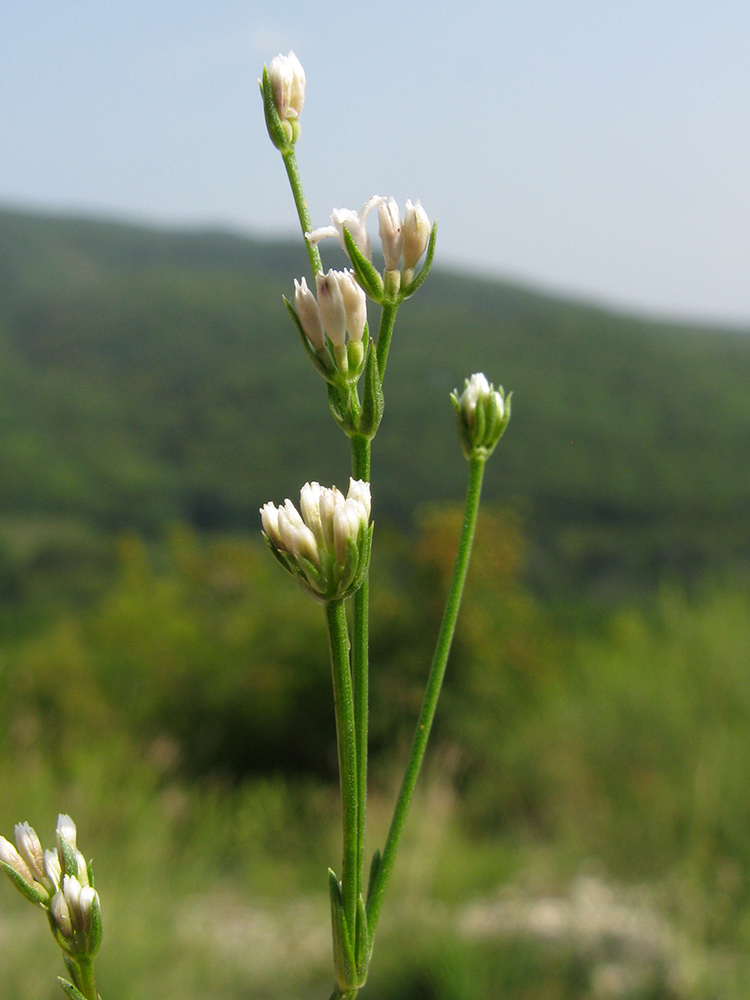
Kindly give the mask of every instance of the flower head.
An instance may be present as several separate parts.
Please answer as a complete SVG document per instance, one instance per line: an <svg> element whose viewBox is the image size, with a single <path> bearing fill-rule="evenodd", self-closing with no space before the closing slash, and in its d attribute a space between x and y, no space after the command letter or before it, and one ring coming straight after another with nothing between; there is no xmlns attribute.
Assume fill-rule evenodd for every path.
<svg viewBox="0 0 750 1000"><path fill-rule="evenodd" d="M368 566L371 534L369 522L371 505L369 483L351 480L346 499L336 487L325 488L316 482L306 483L300 491L300 514L289 499L279 508L268 502L261 510L263 531L270 548L285 568L297 578L305 590L322 603L351 595L361 584Z"/></svg>
<svg viewBox="0 0 750 1000"><path fill-rule="evenodd" d="M510 406L511 394L506 399L502 386L495 390L483 373L477 373L466 379L463 392L459 395L457 389L450 395L456 415L460 441L467 459L478 457L485 459L491 454L505 430L510 418Z"/></svg>

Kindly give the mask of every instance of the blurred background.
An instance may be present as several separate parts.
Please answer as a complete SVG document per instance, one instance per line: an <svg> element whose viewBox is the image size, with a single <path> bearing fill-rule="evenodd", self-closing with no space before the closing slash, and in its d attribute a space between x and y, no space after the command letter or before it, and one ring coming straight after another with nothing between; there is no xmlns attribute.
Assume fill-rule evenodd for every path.
<svg viewBox="0 0 750 1000"><path fill-rule="evenodd" d="M326 413L324 386L303 355L280 300L308 266L281 164L265 133L256 82L265 60L293 48L308 73L299 158L314 222L323 225L333 207L358 208L373 193L417 199L440 221L436 269L399 315L386 384L387 410L374 450L371 850L382 845L415 720L451 568L466 472L447 394L474 370L514 391L514 418L489 467L478 544L432 745L383 919L367 994L375 1000L677 1000L745 997L750 987L750 290L750 141L748 137L750 8L738 3L500 3L490 11L436 4L428 20L389 0L371 12L320 5L29 3L0 12L0 358L0 830L26 819L50 843L58 811L70 812L97 873L106 930L99 971L104 998L323 998L331 979L326 870L340 855L333 714L323 615L278 568L259 540L259 505L296 496L305 479L346 484L349 447ZM7 885L0 899L3 998L41 1000L56 996L59 958L41 919ZM326 267L343 263L337 247L322 245Z"/></svg>

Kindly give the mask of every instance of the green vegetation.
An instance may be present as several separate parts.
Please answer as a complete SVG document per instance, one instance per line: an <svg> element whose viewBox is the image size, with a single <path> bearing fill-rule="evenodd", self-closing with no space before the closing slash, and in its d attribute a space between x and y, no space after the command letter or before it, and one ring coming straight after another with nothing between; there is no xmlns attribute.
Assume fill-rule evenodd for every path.
<svg viewBox="0 0 750 1000"><path fill-rule="evenodd" d="M302 353L278 299L293 292L288 274L304 274L308 264L300 246L258 243L220 233L166 233L101 222L32 216L0 212L0 508L7 563L29 554L16 552L20 518L23 538L50 536L50 526L64 518L67 549L77 535L130 529L152 534L174 519L210 531L248 530L261 503L293 494L310 474L307 455L325 453L314 473L323 482L340 480L347 466L345 449L321 406L321 386ZM750 340L737 332L659 324L543 296L510 285L437 273L414 300L392 346L398 361L388 373L389 408L378 442L378 517L407 527L416 506L427 498L456 501L463 495L463 459L453 443L452 413L446 395L480 365L515 394L514 432L503 444L503 460L488 470L487 497L511 504L524 516L533 551L530 569L543 584L650 582L666 574L694 575L749 556ZM416 442L421 459L405 468L401 441Z"/></svg>
<svg viewBox="0 0 750 1000"><path fill-rule="evenodd" d="M416 712L450 570L465 470L446 394L481 363L514 394L514 421L489 472L489 490L426 775L409 823L366 994L372 1000L699 1000L744 998L750 986L750 670L750 406L750 340L740 332L660 326L504 285L437 273L415 300L392 346L400 361L388 370L389 405L376 456L386 487L376 501L378 547L373 572L372 844L381 843ZM106 930L99 971L106 1000L320 999L331 982L325 869L338 855L333 721L323 620L265 553L257 533L259 503L295 494L306 477L345 484L348 456L321 413L321 390L278 303L290 273L305 273L304 253L221 234L169 234L112 224L3 212L0 226L0 833L27 819L48 838L59 810L73 813L96 867ZM55 995L58 957L42 920L6 885L0 898L2 1000L44 1000ZM406 436L420 444L420 461L405 469L400 444Z"/></svg>

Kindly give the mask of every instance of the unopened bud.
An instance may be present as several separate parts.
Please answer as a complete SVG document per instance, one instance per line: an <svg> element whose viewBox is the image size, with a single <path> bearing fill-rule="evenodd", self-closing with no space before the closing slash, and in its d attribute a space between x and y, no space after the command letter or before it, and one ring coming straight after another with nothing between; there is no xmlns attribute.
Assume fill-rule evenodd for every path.
<svg viewBox="0 0 750 1000"><path fill-rule="evenodd" d="M29 867L17 850L6 838L0 836L0 861L11 869L25 881L29 884L33 883L34 877Z"/></svg>
<svg viewBox="0 0 750 1000"><path fill-rule="evenodd" d="M414 205L410 200L406 200L403 228L403 267L405 271L413 271L427 246L431 231L430 221L419 199Z"/></svg>
<svg viewBox="0 0 750 1000"><path fill-rule="evenodd" d="M308 287L304 276L299 282L296 278L294 282L295 288L294 302L296 312L305 335L317 352L324 350L325 346L324 332L319 308L314 294Z"/></svg>
<svg viewBox="0 0 750 1000"><path fill-rule="evenodd" d="M19 852L26 862L34 877L37 881L41 882L45 879L44 860L44 851L35 830L26 822L15 826L14 830L16 843Z"/></svg>
<svg viewBox="0 0 750 1000"><path fill-rule="evenodd" d="M339 288L343 299L346 316L346 323L350 341L357 343L362 340L367 320L366 295L355 279L353 271L349 270L339 273Z"/></svg>
<svg viewBox="0 0 750 1000"><path fill-rule="evenodd" d="M382 200L378 206L379 226L379 233L387 271L393 271L397 270L402 251L403 240L402 225L398 206L394 198L390 197L386 200Z"/></svg>
<svg viewBox="0 0 750 1000"><path fill-rule="evenodd" d="M323 326L334 347L344 347L346 343L346 331L347 323L346 310L343 297L339 284L339 272L330 269L325 275L319 272L316 276L317 293L318 305Z"/></svg>
<svg viewBox="0 0 750 1000"><path fill-rule="evenodd" d="M272 60L267 70L275 107L289 142L296 142L299 135L299 126L298 121L304 103L306 80L304 70L294 53L290 51L287 56L279 55Z"/></svg>
<svg viewBox="0 0 750 1000"><path fill-rule="evenodd" d="M64 897L62 892L57 892L53 897L50 904L50 912L55 924L64 937L70 939L73 937L74 931L67 902Z"/></svg>

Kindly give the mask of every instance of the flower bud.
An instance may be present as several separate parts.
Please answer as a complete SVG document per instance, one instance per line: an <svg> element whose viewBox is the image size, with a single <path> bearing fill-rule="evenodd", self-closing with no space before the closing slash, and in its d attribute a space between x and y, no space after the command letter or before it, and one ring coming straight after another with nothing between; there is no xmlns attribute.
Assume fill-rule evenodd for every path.
<svg viewBox="0 0 750 1000"><path fill-rule="evenodd" d="M76 826L72 819L66 814L59 814L56 829L56 833L58 845L62 839L74 850L76 849L77 831Z"/></svg>
<svg viewBox="0 0 750 1000"><path fill-rule="evenodd" d="M362 339L367 321L366 295L355 279L353 270L339 272L339 289L343 299L346 316L346 323L350 342L359 343Z"/></svg>
<svg viewBox="0 0 750 1000"><path fill-rule="evenodd" d="M68 939L72 939L74 934L74 930L71 919L69 908L62 892L57 892L53 897L50 904L50 912L54 923L64 937Z"/></svg>
<svg viewBox="0 0 750 1000"><path fill-rule="evenodd" d="M325 275L319 272L316 277L318 305L323 326L334 347L344 347L346 343L346 334L347 320L344 299L339 286L339 277L340 273L331 269Z"/></svg>
<svg viewBox="0 0 750 1000"><path fill-rule="evenodd" d="M405 271L412 271L415 267L427 247L431 231L430 221L418 198L415 205L410 200L406 201L403 229L403 267Z"/></svg>
<svg viewBox="0 0 750 1000"><path fill-rule="evenodd" d="M402 251L403 240L402 225L398 205L393 197L381 201L378 207L379 225L379 231L385 262L386 271L397 271Z"/></svg>
<svg viewBox="0 0 750 1000"><path fill-rule="evenodd" d="M79 867L77 857L76 841L77 833L75 824L67 814L60 814L58 818L56 834L59 861L61 870L64 874L77 875Z"/></svg>
<svg viewBox="0 0 750 1000"><path fill-rule="evenodd" d="M308 287L304 276L300 281L294 280L295 290L294 299L296 312L305 335L317 352L325 349L325 343L323 327L321 320L320 311L315 296Z"/></svg>
<svg viewBox="0 0 750 1000"><path fill-rule="evenodd" d="M270 548L285 568L295 576L306 591L317 600L323 602L347 597L360 587L369 563L370 539L370 491L368 482L350 480L349 492L346 498L335 487L328 489L315 482L305 484L300 491L300 515L288 499L282 508L269 503L260 509L264 533Z"/></svg>
<svg viewBox="0 0 750 1000"><path fill-rule="evenodd" d="M287 56L279 55L272 60L268 68L268 76L275 106L289 141L295 143L299 133L298 121L304 103L306 80L305 73L295 54L291 50Z"/></svg>
<svg viewBox="0 0 750 1000"><path fill-rule="evenodd" d="M29 885L33 883L34 877L29 867L17 850L6 838L0 836L0 861L11 869Z"/></svg>
<svg viewBox="0 0 750 1000"><path fill-rule="evenodd" d="M62 875L62 869L57 851L51 850L44 851L44 869L47 877L57 891L61 889Z"/></svg>
<svg viewBox="0 0 750 1000"><path fill-rule="evenodd" d="M477 373L466 379L464 391L459 395L457 389L450 395L456 415L460 441L467 459L480 458L486 459L491 454L505 430L510 418L510 394L506 399L502 386L496 391L482 373Z"/></svg>
<svg viewBox="0 0 750 1000"><path fill-rule="evenodd" d="M44 858L44 852L38 836L33 828L25 821L23 824L17 824L14 829L15 839L19 852L26 862L34 877L39 883L45 880Z"/></svg>

